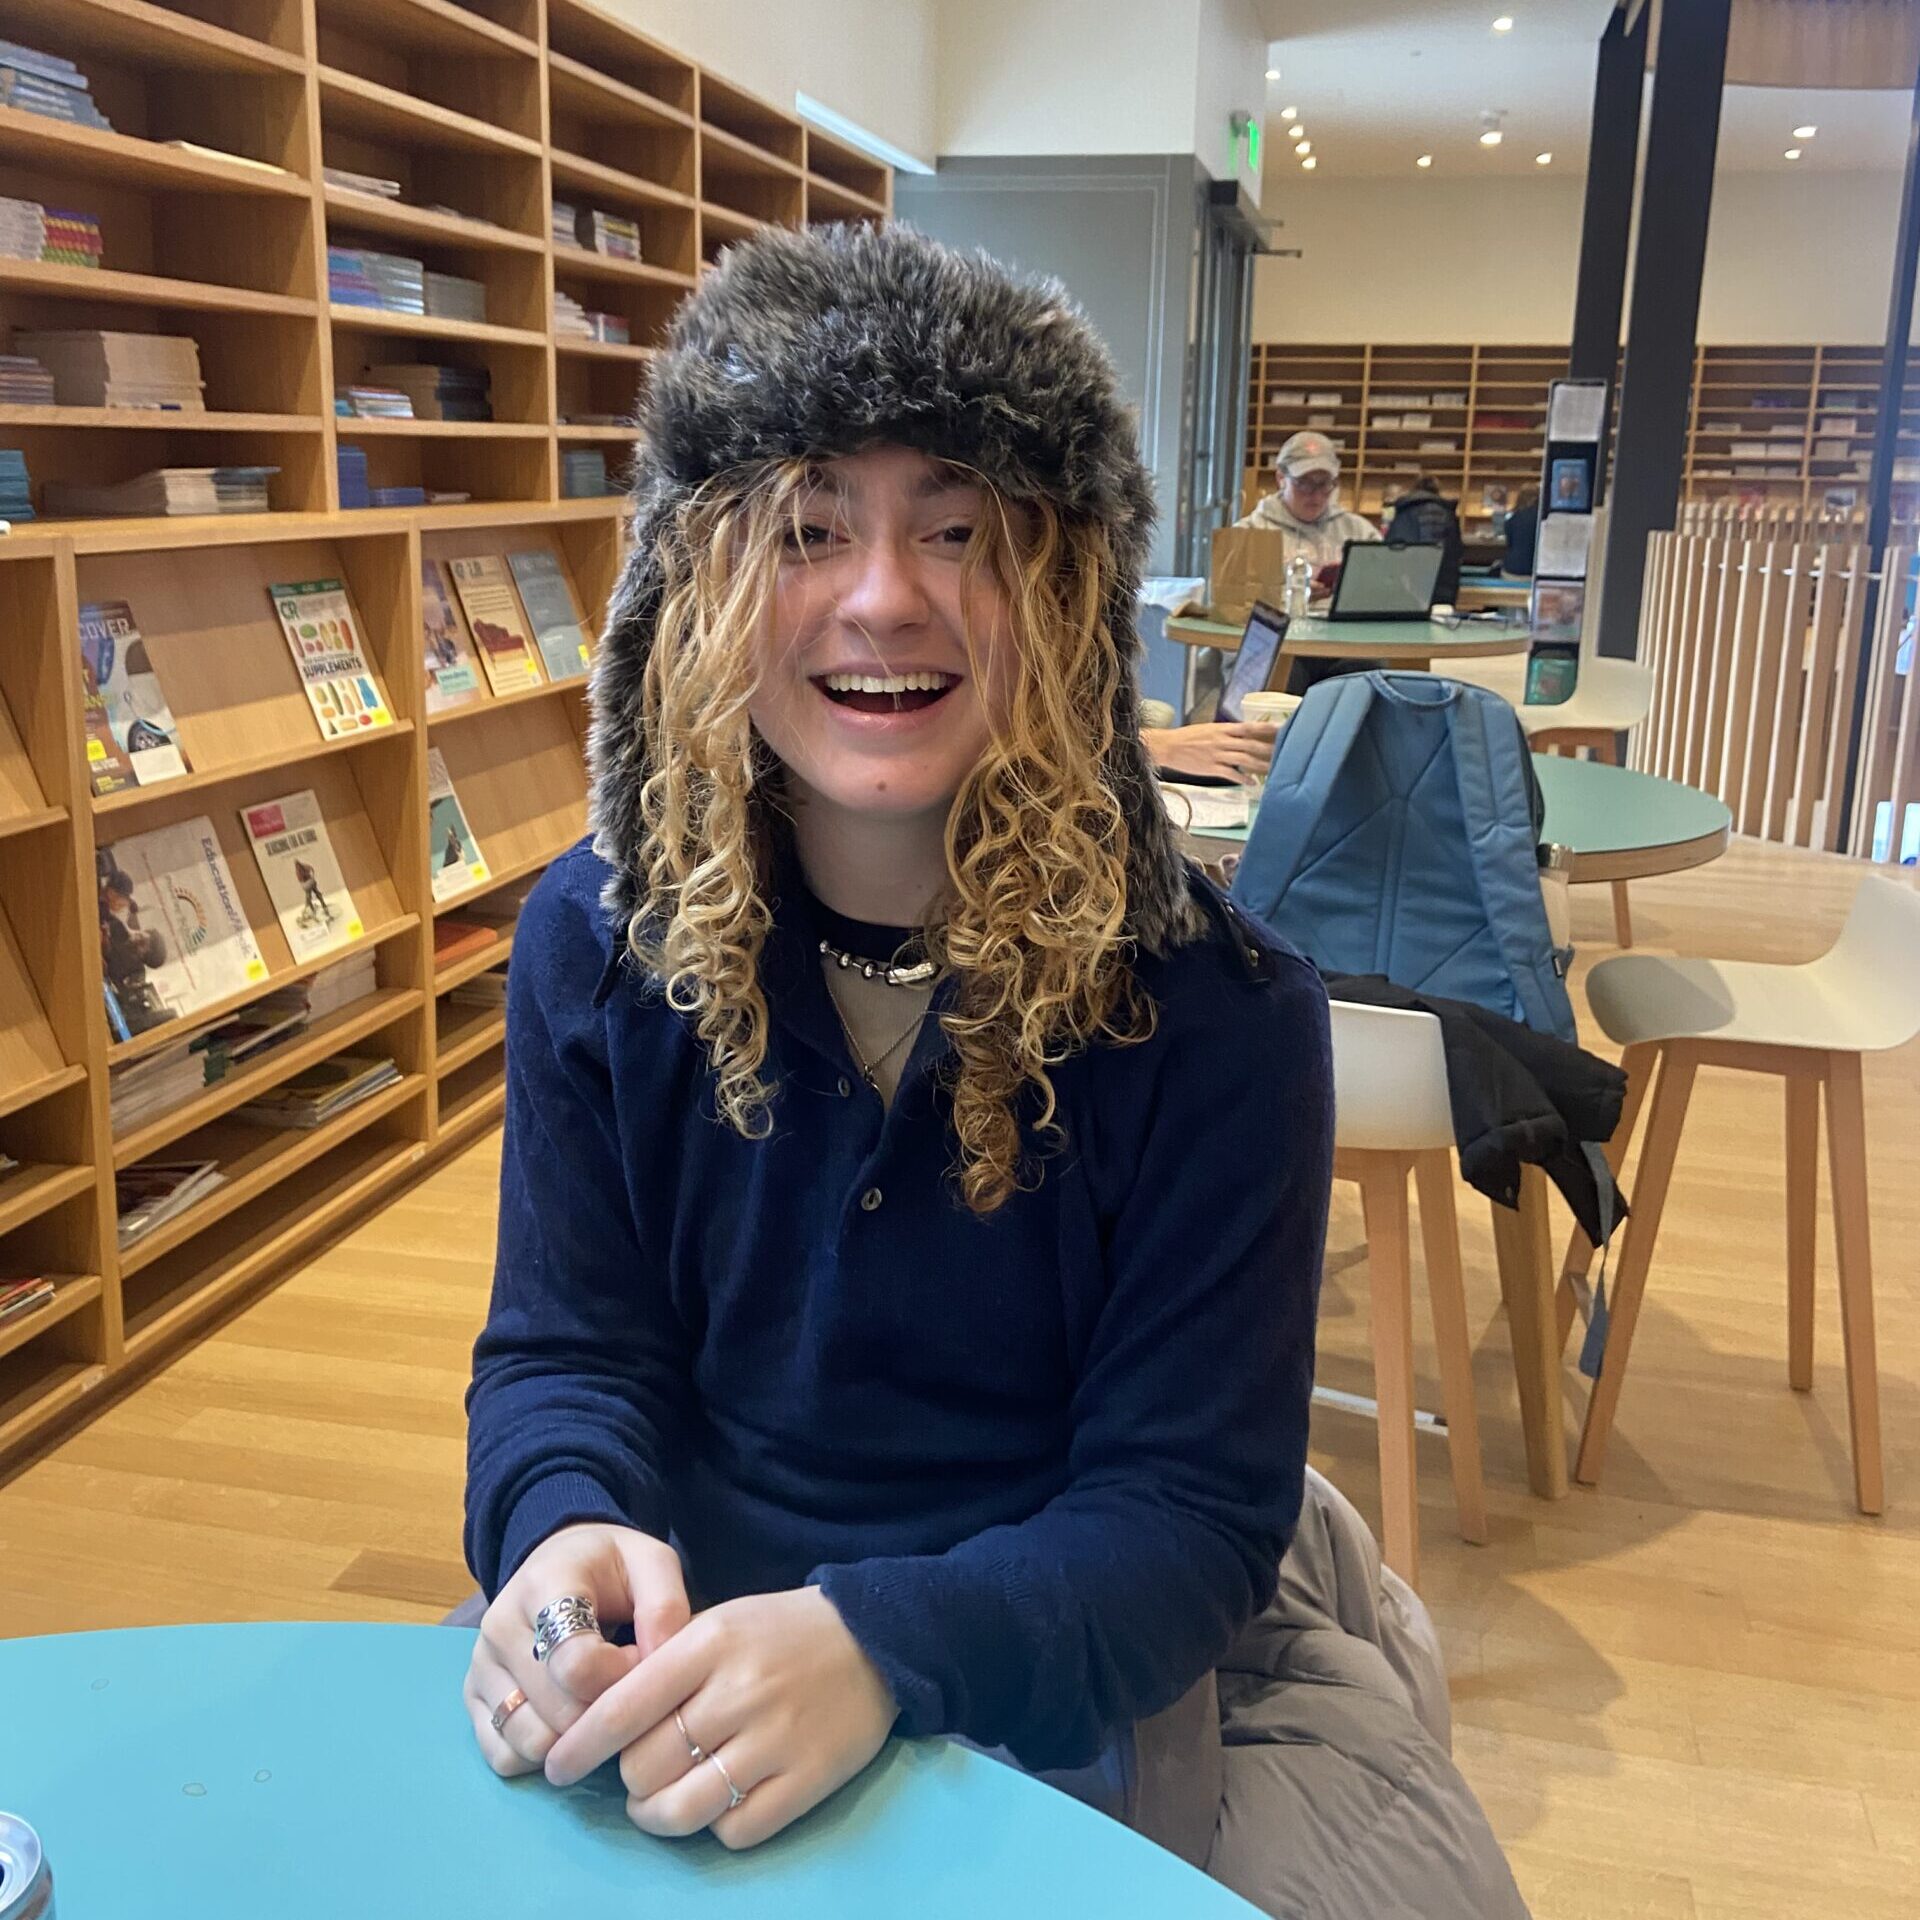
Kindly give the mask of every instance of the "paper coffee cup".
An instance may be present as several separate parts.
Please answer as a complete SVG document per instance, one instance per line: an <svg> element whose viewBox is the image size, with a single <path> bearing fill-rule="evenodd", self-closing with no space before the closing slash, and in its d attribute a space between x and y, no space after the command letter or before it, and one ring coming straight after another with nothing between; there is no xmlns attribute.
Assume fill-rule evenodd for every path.
<svg viewBox="0 0 1920 1920"><path fill-rule="evenodd" d="M1143 699L1140 704L1140 724L1146 728L1165 730L1175 728L1178 723L1176 712L1170 703L1154 699Z"/></svg>
<svg viewBox="0 0 1920 1920"><path fill-rule="evenodd" d="M1243 695L1240 702L1242 715L1249 723L1283 726L1300 704L1300 696L1279 692L1258 692Z"/></svg>

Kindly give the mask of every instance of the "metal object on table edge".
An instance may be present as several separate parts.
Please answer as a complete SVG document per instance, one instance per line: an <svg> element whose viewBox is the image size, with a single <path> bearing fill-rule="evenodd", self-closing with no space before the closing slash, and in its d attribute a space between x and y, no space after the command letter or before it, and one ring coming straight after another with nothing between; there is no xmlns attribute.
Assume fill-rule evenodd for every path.
<svg viewBox="0 0 1920 1920"><path fill-rule="evenodd" d="M0 1811L0 1920L55 1920L52 1876L39 1837L23 1818Z"/></svg>

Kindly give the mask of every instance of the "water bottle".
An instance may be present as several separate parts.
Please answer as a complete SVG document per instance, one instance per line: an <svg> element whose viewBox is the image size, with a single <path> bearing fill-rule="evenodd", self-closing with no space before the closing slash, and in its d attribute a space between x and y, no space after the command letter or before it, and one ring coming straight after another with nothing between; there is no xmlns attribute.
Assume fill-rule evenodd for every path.
<svg viewBox="0 0 1920 1920"><path fill-rule="evenodd" d="M1287 562L1282 610L1291 619L1304 618L1308 612L1310 600L1312 569L1311 561L1302 555L1297 555Z"/></svg>

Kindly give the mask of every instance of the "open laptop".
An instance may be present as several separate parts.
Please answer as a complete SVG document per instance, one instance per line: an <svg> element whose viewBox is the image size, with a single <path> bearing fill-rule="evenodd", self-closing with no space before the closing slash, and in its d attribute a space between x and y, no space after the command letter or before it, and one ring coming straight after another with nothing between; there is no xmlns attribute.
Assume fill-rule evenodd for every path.
<svg viewBox="0 0 1920 1920"><path fill-rule="evenodd" d="M1276 686L1282 648L1288 626L1288 616L1268 603L1255 601L1217 706L1217 718L1223 722L1241 722L1245 717L1240 703L1247 694L1271 690Z"/></svg>
<svg viewBox="0 0 1920 1920"><path fill-rule="evenodd" d="M1426 621L1434 603L1445 550L1437 543L1347 541L1339 578L1326 618L1330 621Z"/></svg>

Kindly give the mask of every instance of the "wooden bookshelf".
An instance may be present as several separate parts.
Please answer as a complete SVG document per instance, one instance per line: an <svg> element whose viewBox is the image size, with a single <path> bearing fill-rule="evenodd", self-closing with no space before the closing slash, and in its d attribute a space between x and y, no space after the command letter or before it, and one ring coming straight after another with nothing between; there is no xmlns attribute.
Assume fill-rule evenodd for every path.
<svg viewBox="0 0 1920 1920"><path fill-rule="evenodd" d="M1418 473L1429 472L1459 498L1462 523L1477 533L1487 522L1491 490L1504 488L1509 499L1541 475L1548 383L1566 373L1566 349L1556 346L1359 346L1269 342L1254 344L1247 428L1246 506L1272 486L1271 461L1289 434L1316 424L1343 447L1343 500L1360 512L1376 516ZM1761 347L1702 345L1697 351L1689 414L1684 497L1847 515L1847 491L1863 500L1877 411L1881 351L1877 346L1819 345ZM1895 477L1895 514L1908 519L1920 508L1920 369L1915 369L1904 398ZM1386 401L1425 397L1429 428L1390 430L1375 423L1407 411ZM1465 414L1430 403L1465 386Z"/></svg>
<svg viewBox="0 0 1920 1920"><path fill-rule="evenodd" d="M0 1181L0 1275L46 1273L55 1299L0 1330L0 1469L447 1152L497 1123L503 1110L504 1015L446 999L455 985L508 964L519 899L585 826L586 684L571 680L429 713L421 643L421 561L544 547L559 561L588 631L600 621L621 564L622 498L562 498L562 451L598 445L618 487L638 434L626 421L676 305L719 250L764 224L884 219L893 193L889 170L582 0L0 0L12 37L80 63L112 132L0 109L0 192L98 216L102 266L0 260L0 323L23 330L81 327L190 334L198 344L208 412L190 416L74 406L0 407L0 445L25 452L32 482L117 482L164 463L276 465L264 515L35 521L0 542L0 1146L23 1165ZM94 856L124 837L202 814L213 822L267 971L224 1001L116 1044L103 1015ZM184 779L94 797L87 776L77 620L82 604L116 598L132 606L192 765ZM376 988L167 1111L112 1130L110 1074L357 950L373 954ZM311 787L365 930L355 942L302 962L288 949L239 823L241 806ZM342 579L394 725L335 741L320 737L266 593L275 581ZM484 287L484 318L393 313L330 299L328 246L396 253ZM334 392L389 361L485 369L493 418L483 422L337 417ZM400 1081L311 1131L250 1126L236 1110L308 1066L348 1050L390 1054ZM124 1250L117 1243L114 1174L147 1158L218 1157L226 1183ZM454 900L434 900L427 858L426 755L442 752L492 877ZM553 199L635 221L639 263L553 240ZM343 512L338 455L363 451L372 483L468 497ZM554 335L555 293L627 322L626 343ZM494 920L497 940L437 966L434 925L454 915ZM326 181L326 165L399 182L398 199Z"/></svg>

